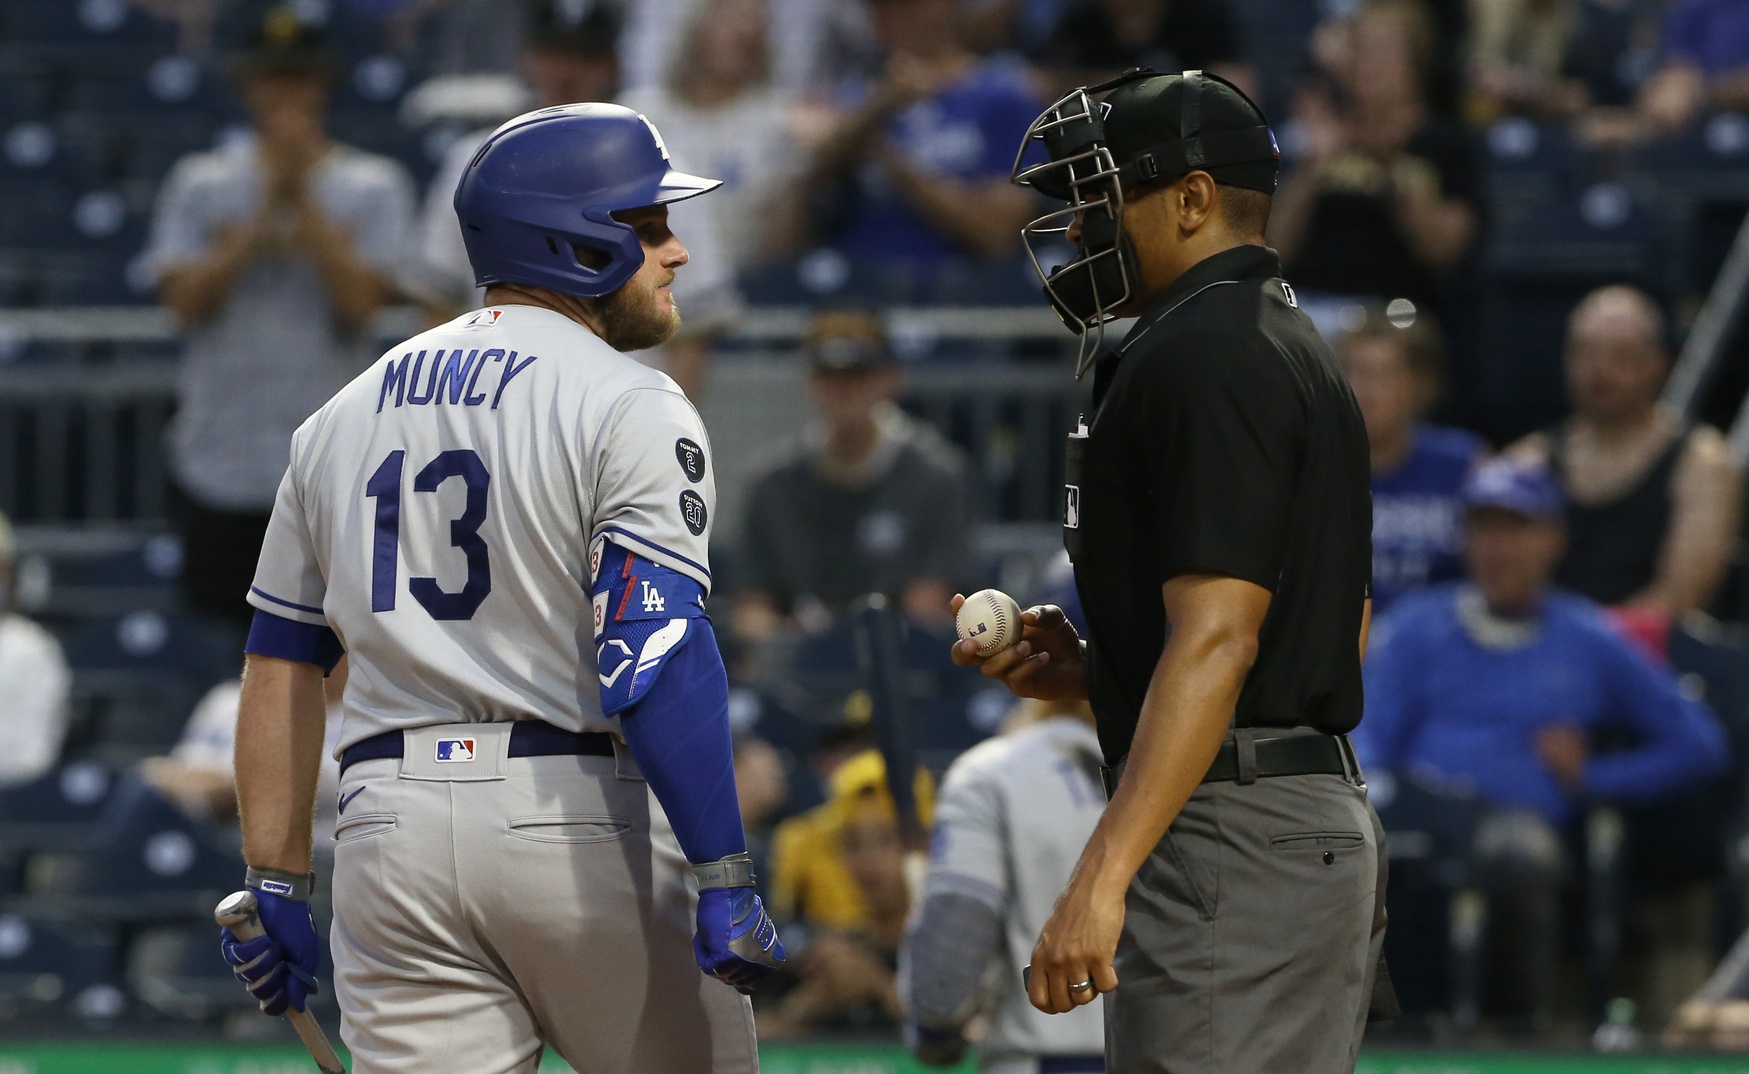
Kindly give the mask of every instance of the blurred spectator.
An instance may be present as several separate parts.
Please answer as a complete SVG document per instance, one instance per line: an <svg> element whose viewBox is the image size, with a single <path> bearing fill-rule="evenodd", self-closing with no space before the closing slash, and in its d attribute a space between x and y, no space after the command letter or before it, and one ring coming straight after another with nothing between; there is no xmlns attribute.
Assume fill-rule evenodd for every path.
<svg viewBox="0 0 1749 1074"><path fill-rule="evenodd" d="M648 116L663 132L676 166L725 182L713 197L728 262L738 270L788 250L795 242L797 200L789 191L802 162L793 138L793 96L771 88L767 0L718 0L695 7L664 81L632 89L623 95L620 102ZM682 211L692 207L691 201L675 204L670 210L676 233L686 236Z"/></svg>
<svg viewBox="0 0 1749 1074"><path fill-rule="evenodd" d="M889 813L894 809L886 783L886 766L879 752L869 748L851 756L835 768L828 781L828 798L822 805L779 823L772 838L771 913L782 922L799 922L809 927L854 931L868 928L877 915L846 854L842 835L847 820L864 800L872 799ZM920 822L927 828L933 819L934 783L927 771L919 768L913 785Z"/></svg>
<svg viewBox="0 0 1749 1074"><path fill-rule="evenodd" d="M1722 773L1730 760L1724 732L1708 709L1684 696L1672 674L1655 666L1615 632L1595 604L1549 587L1563 545L1562 500L1553 476L1539 463L1502 457L1478 465L1464 486L1466 584L1438 587L1405 597L1380 622L1366 666L1367 713L1354 738L1364 766L1469 787L1488 808L1475 835L1472 860L1476 881L1488 895L1491 961L1507 963L1517 1009L1541 1021L1551 1013L1559 928L1559 891L1568 872L1561 835L1584 802L1595 800L1649 801L1676 793ZM1629 732L1637 744L1618 752L1593 752L1597 738L1613 730Z"/></svg>
<svg viewBox="0 0 1749 1074"><path fill-rule="evenodd" d="M4 728L8 733L7 748L0 752L0 788L25 784L45 775L58 763L67 728L72 677L58 639L41 626L14 610L17 548L14 533L6 516L0 513L0 693Z"/></svg>
<svg viewBox="0 0 1749 1074"><path fill-rule="evenodd" d="M1017 251L1020 227L1034 214L1031 196L1007 181L1022 138L1041 107L1020 69L980 59L963 44L957 33L955 0L871 0L875 36L888 55L879 78L842 89L817 143L807 188L841 182L847 187L845 200L824 237L855 261L925 267L962 257L995 258Z"/></svg>
<svg viewBox="0 0 1749 1074"><path fill-rule="evenodd" d="M1466 475L1487 445L1478 437L1462 430L1425 424L1422 419L1436 399L1442 376L1441 341L1427 314L1420 314L1400 328L1375 307L1361 324L1341 338L1338 354L1365 420L1371 452L1373 512L1373 609L1380 614L1401 595L1429 585L1457 580L1462 575L1459 490Z"/></svg>
<svg viewBox="0 0 1749 1074"><path fill-rule="evenodd" d="M423 40L432 71L442 74L508 72L516 68L518 49L527 27L526 15L515 2L503 0L345 0L355 6L370 9L367 13L386 18L386 35L391 46L402 52L412 52ZM557 0L566 7L582 10L597 6L595 0Z"/></svg>
<svg viewBox="0 0 1749 1074"><path fill-rule="evenodd" d="M1386 298L1406 297L1422 309L1437 309L1442 281L1466 256L1477 228L1477 179L1469 136L1431 115L1422 86L1434 39L1425 10L1414 0L1368 0L1341 31L1346 41L1331 85L1309 87L1301 93L1295 116L1294 162L1275 198L1268 235L1287 263L1287 274L1302 292Z"/></svg>
<svg viewBox="0 0 1749 1074"><path fill-rule="evenodd" d="M686 318L679 335L662 346L639 353L639 359L669 372L691 398L699 398L708 364L710 338L739 315L742 304L722 242L717 208L699 198L670 208L669 226L688 248L690 262L674 283L675 302ZM522 70L538 107L616 99L620 73L616 53L621 21L614 6L570 3L561 0L533 0L530 31L524 51ZM419 226L417 268L408 275L407 285L418 293L434 320L445 320L481 304L484 290L476 285L453 205L454 193L470 161L492 130L483 129L459 138L439 165L426 196ZM667 144L677 164L692 158L672 140Z"/></svg>
<svg viewBox="0 0 1749 1074"><path fill-rule="evenodd" d="M975 494L963 456L931 429L904 414L894 401L904 381L878 317L858 311L833 311L817 316L804 345L810 365L809 388L817 413L800 454L769 471L754 484L747 509L742 588L735 607L734 632L744 640L759 641L796 626L809 633L822 628L852 600L871 591L892 595L914 622L944 622L955 583L967 577L972 546Z"/></svg>
<svg viewBox="0 0 1749 1074"><path fill-rule="evenodd" d="M1712 1049L1735 1052L1749 1051L1749 931L1741 935L1704 984L1678 1008L1663 1036L1665 1048L1684 1050Z"/></svg>
<svg viewBox="0 0 1749 1074"><path fill-rule="evenodd" d="M232 680L213 686L196 706L170 754L142 760L139 775L159 793L193 819L227 824L237 818L234 756L241 687L240 681ZM316 829L319 834L331 831L338 812L336 798L340 766L333 754L339 739L342 711L342 700L349 664L343 659L323 684L327 703L327 725L316 797Z"/></svg>
<svg viewBox="0 0 1749 1074"><path fill-rule="evenodd" d="M1061 90L1102 82L1129 68L1148 67L1165 73L1200 68L1230 80L1255 99L1257 92L1257 73L1250 63L1244 45L1241 20L1227 0L1076 0L1066 7L1049 37L1036 52L1037 60L1052 73Z"/></svg>
<svg viewBox="0 0 1749 1074"><path fill-rule="evenodd" d="M901 1016L896 984L897 956L910 903L904 868L904 853L895 806L886 785L886 768L879 754L871 752L848 761L832 778L832 800L821 808L830 811L830 841L807 856L811 859L834 858L845 879L843 898L856 904L854 915L837 906L832 913L818 913L814 901L801 903L802 943L790 962L799 983L761 1017L761 1034L776 1037L819 1028L857 1028L895 1025ZM792 821L779 826L773 890L789 892L801 847L785 834ZM920 794L919 809L927 826L927 799ZM806 868L817 872L822 862L809 859Z"/></svg>
<svg viewBox="0 0 1749 1074"><path fill-rule="evenodd" d="M320 35L281 7L270 12L237 70L253 129L251 136L216 150L189 155L175 166L162 189L145 263L158 282L160 296L186 330L177 415L169 437L172 471L181 491L180 520L186 556L183 579L189 607L246 626L251 610L244 602L295 427L377 356L370 321L392 293L391 275L399 266L412 208L411 182L397 163L329 140L322 119L335 73L334 59Z"/></svg>
<svg viewBox="0 0 1749 1074"><path fill-rule="evenodd" d="M1749 5L1740 0L1673 0L1666 10L1662 38L1665 62L1643 89L1639 109L1656 134L1670 134L1682 130L1701 110L1749 109Z"/></svg>
<svg viewBox="0 0 1749 1074"><path fill-rule="evenodd" d="M1473 22L1468 61L1469 115L1482 123L1512 113L1566 120L1589 108L1631 106L1636 90L1636 22L1630 5L1593 0L1471 0Z"/></svg>
<svg viewBox="0 0 1749 1074"><path fill-rule="evenodd" d="M522 73L539 107L585 101L612 101L618 90L619 68L614 51L620 26L609 9L593 9L588 18L566 21L563 8L556 3L533 3L536 18L522 53ZM478 306L484 290L476 286L453 205L454 193L470 161L496 124L461 137L449 148L433 177L421 213L417 243L418 265L408 284L427 303L438 320Z"/></svg>
<svg viewBox="0 0 1749 1074"><path fill-rule="evenodd" d="M762 894L768 901L770 844L774 820L789 795L784 764L778 752L770 743L754 734L745 733L735 736L733 762L739 805L749 852L754 860L755 874L761 881Z"/></svg>
<svg viewBox="0 0 1749 1074"><path fill-rule="evenodd" d="M766 27L771 83L781 94L798 95L819 91L849 71L865 69L875 51L867 4L859 0L770 0ZM626 85L638 89L668 82L686 30L700 9L715 5L716 0L632 0L626 12L626 37L620 52L626 66Z"/></svg>
<svg viewBox="0 0 1749 1074"><path fill-rule="evenodd" d="M1103 1003L1097 1000L1060 1017L1033 1010L1020 981L1036 941L1106 805L1100 775L1103 759L1088 703L1027 700L1001 735L959 756L944 778L921 907L910 923L901 968L901 990L906 1001L909 1043L925 1062L946 1065L958 1062L969 1023L978 1016L989 1020L978 1048L979 1069L991 1073L1038 1070L1039 1060L1050 1057L1056 1070L1103 1070Z"/></svg>
<svg viewBox="0 0 1749 1074"><path fill-rule="evenodd" d="M1548 461L1567 489L1568 548L1555 577L1560 585L1600 603L1656 607L1674 613L1708 606L1719 589L1736 541L1743 484L1723 437L1711 427L1691 424L1658 402L1671 365L1663 317L1655 303L1639 290L1614 285L1591 293L1575 308L1569 323L1565 371L1573 414L1564 424L1521 441L1511 452Z"/></svg>

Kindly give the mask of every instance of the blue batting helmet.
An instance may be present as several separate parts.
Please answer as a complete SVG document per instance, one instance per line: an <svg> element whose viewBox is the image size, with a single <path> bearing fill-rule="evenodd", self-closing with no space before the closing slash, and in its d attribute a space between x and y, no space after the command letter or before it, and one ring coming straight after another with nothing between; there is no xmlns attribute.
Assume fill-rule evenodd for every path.
<svg viewBox="0 0 1749 1074"><path fill-rule="evenodd" d="M715 189L721 182L673 170L659 132L643 115L618 105L590 103L540 109L510 120L493 132L473 157L455 193L454 203L477 284L518 283L584 297L599 297L615 291L637 272L645 257L634 229L612 217L613 212L678 201ZM577 246L586 248L585 260L578 259Z"/></svg>

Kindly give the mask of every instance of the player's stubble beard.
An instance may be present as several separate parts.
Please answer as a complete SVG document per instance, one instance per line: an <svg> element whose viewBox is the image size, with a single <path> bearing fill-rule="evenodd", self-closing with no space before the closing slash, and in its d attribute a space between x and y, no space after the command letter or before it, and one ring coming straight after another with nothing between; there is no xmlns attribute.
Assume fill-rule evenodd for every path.
<svg viewBox="0 0 1749 1074"><path fill-rule="evenodd" d="M602 340L618 351L629 352L658 346L673 337L681 323L678 307L670 295L665 303L658 296L658 289L673 282L676 273L671 270L662 278L652 279L647 286L641 286L637 277L609 295L590 301Z"/></svg>

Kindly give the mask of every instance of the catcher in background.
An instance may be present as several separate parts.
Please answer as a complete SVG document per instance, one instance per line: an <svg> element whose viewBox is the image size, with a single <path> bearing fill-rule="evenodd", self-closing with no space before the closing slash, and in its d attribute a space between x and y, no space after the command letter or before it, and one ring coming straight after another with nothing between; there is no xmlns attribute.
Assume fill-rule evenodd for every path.
<svg viewBox="0 0 1749 1074"><path fill-rule="evenodd" d="M965 1048L967 1024L979 1016L988 1022L977 1053L983 1074L1063 1074L1104 1071L1103 1003L1097 1000L1062 1016L1049 1017L1032 1006L1020 981L1034 944L1105 806L1099 775L1101 754L1090 707L1084 702L1022 701L1005 733L963 754L947 772L939 799L921 911L913 918L901 956L900 987L907 1011L907 1041L925 1063L957 1064Z"/></svg>

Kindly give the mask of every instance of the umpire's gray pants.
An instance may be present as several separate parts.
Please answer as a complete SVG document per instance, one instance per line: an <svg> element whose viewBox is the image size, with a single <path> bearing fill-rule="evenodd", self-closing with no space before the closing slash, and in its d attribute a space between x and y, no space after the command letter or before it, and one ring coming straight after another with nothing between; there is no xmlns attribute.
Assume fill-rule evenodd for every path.
<svg viewBox="0 0 1749 1074"><path fill-rule="evenodd" d="M1119 987L1105 998L1109 1074L1329 1074L1354 1070L1383 938L1383 832L1362 787L1337 775L1265 777L1247 785L1223 781L1200 786L1129 887L1125 923L1115 963Z"/></svg>
<svg viewBox="0 0 1749 1074"><path fill-rule="evenodd" d="M355 1074L534 1074L545 1042L583 1074L752 1074L759 1069L750 1006L735 990L700 973L693 958L690 872L658 809L655 838L648 789L625 759L577 756L494 759L491 738L511 725L471 724L447 730L477 739L476 763L430 765L428 728L409 736L407 759L366 761L347 769L338 790L345 805L336 829L333 949L335 985Z"/></svg>

